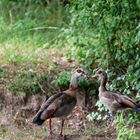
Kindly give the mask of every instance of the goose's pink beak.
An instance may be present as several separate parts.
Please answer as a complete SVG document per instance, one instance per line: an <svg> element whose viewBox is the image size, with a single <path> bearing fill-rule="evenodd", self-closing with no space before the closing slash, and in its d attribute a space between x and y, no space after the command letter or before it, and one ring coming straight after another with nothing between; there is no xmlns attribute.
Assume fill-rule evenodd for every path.
<svg viewBox="0 0 140 140"><path fill-rule="evenodd" d="M83 72L81 75L86 78L88 76Z"/></svg>
<svg viewBox="0 0 140 140"><path fill-rule="evenodd" d="M96 74L91 77L93 78L99 77L99 74Z"/></svg>

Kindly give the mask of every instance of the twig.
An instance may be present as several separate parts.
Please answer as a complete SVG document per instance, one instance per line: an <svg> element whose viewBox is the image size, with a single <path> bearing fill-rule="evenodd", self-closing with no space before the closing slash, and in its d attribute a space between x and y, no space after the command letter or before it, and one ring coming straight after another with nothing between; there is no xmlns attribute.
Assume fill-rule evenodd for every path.
<svg viewBox="0 0 140 140"><path fill-rule="evenodd" d="M9 13L10 23L14 22L13 21L13 17L12 12L13 11L9 10Z"/></svg>
<svg viewBox="0 0 140 140"><path fill-rule="evenodd" d="M55 30L60 28L56 27L48 26L50 27L37 27L29 29L30 31L33 30L38 30L51 29L55 29Z"/></svg>
<svg viewBox="0 0 140 140"><path fill-rule="evenodd" d="M42 87L38 81L38 84L42 92L45 93L45 91Z"/></svg>

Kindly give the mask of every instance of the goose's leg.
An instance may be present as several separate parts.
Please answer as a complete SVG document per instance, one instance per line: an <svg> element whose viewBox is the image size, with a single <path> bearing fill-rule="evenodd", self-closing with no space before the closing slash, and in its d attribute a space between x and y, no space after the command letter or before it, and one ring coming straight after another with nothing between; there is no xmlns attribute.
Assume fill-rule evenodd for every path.
<svg viewBox="0 0 140 140"><path fill-rule="evenodd" d="M63 137L63 133L64 121L66 120L62 119L61 126L60 136Z"/></svg>
<svg viewBox="0 0 140 140"><path fill-rule="evenodd" d="M125 111L124 110L123 114L125 118L126 121L128 121L128 117Z"/></svg>
<svg viewBox="0 0 140 140"><path fill-rule="evenodd" d="M49 134L52 135L52 121L50 117L49 122Z"/></svg>
<svg viewBox="0 0 140 140"><path fill-rule="evenodd" d="M111 127L114 120L114 115L112 115L111 121L108 127L109 129Z"/></svg>

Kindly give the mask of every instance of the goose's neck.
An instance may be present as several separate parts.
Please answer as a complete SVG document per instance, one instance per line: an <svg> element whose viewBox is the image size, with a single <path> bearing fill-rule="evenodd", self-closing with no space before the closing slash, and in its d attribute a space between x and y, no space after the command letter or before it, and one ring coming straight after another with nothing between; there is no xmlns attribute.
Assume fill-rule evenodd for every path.
<svg viewBox="0 0 140 140"><path fill-rule="evenodd" d="M72 75L69 87L69 89L63 92L66 93L68 95L76 98L76 94L78 86L77 79L79 77L73 76Z"/></svg>
<svg viewBox="0 0 140 140"><path fill-rule="evenodd" d="M78 87L77 78L79 77L73 76L71 78L69 89L72 90L76 90Z"/></svg>
<svg viewBox="0 0 140 140"><path fill-rule="evenodd" d="M107 90L106 87L107 79L107 75L103 77L102 76L100 85L99 89L99 93L103 92Z"/></svg>

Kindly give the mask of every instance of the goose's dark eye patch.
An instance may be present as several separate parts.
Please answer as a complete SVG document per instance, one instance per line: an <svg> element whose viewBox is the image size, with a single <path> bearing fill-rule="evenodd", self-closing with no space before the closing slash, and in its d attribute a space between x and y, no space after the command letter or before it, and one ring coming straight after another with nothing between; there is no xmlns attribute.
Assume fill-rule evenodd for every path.
<svg viewBox="0 0 140 140"><path fill-rule="evenodd" d="M77 72L80 73L83 71L79 69L78 68Z"/></svg>
<svg viewBox="0 0 140 140"><path fill-rule="evenodd" d="M102 74L102 71L98 71L98 74Z"/></svg>

